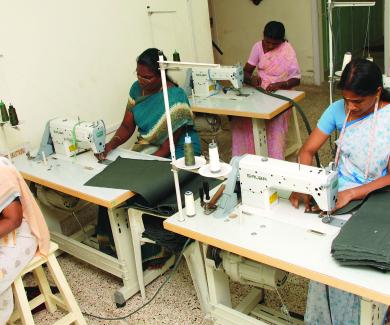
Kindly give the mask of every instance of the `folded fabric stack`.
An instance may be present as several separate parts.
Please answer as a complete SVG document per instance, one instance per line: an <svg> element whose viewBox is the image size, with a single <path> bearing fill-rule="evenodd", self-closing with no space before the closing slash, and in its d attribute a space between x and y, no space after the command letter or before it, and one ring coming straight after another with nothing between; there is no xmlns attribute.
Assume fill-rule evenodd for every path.
<svg viewBox="0 0 390 325"><path fill-rule="evenodd" d="M354 266L371 266L384 271L390 271L390 192L386 191L388 187L372 194L363 202L361 206L341 229L339 234L334 240L332 244L332 256L343 265Z"/></svg>

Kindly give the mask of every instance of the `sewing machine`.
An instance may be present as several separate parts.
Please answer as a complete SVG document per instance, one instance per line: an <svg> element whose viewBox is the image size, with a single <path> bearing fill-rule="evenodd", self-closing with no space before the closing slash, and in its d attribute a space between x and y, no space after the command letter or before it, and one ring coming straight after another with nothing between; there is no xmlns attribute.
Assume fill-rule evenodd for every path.
<svg viewBox="0 0 390 325"><path fill-rule="evenodd" d="M336 202L338 190L338 176L332 164L327 168L319 168L281 160L252 155L245 155L239 162L239 172L241 188L242 206L258 209L271 209L278 201L277 189L297 192L311 195L321 210L329 214L334 210Z"/></svg>
<svg viewBox="0 0 390 325"><path fill-rule="evenodd" d="M198 220L192 219L184 227L189 227L196 232L213 233L211 237L220 236L218 241L204 242L203 247L206 276L204 292L208 291L210 295L205 294L203 305L208 308L212 316L217 319L216 324L262 324L267 321L273 324L286 324L303 325L303 321L291 317L286 306L282 306L281 312L259 304L263 296L263 289L278 291L286 281L289 272L269 257L271 252L280 249L282 253L289 240L286 236L285 227L290 227L302 237L308 232L307 228L297 227L292 223L281 221L289 218L289 214L293 214L304 223L310 219L318 222L318 218L305 218L303 212L295 209L287 202L279 202L277 190L293 191L312 195L321 210L329 213L335 208L338 188L338 175L331 165L327 168L319 168L250 154L233 158L231 162L232 170L225 185L225 190L218 203L218 209L212 214L213 218L197 215ZM229 285L230 280L255 287L239 304L240 307L232 308ZM255 254L247 254L246 248L253 246L263 258L256 260ZM240 181L241 193L241 205L234 189L238 179ZM195 262L187 257L191 274L195 274ZM244 243L251 243L241 251L234 249ZM246 315L255 316L262 321L254 321ZM205 227L197 228L197 224L205 222ZM331 229L330 225L321 224L322 227ZM235 244L220 245L224 241ZM322 232L313 232L313 238ZM278 218L280 214L285 214L285 218ZM286 204L290 210L286 209Z"/></svg>
<svg viewBox="0 0 390 325"><path fill-rule="evenodd" d="M331 163L328 168L319 168L311 166L254 155L247 155L235 157L231 160L232 170L229 176L224 192L218 204L218 209L213 215L218 218L225 217L235 208L238 203L238 197L234 190L236 181L240 179L242 211L255 212L259 209L270 209L278 203L278 197L277 190L281 190L292 191L312 195L318 206L322 211L327 212L327 216L322 220L325 222L331 222L330 213L335 207L338 190L338 178L337 173Z"/></svg>
<svg viewBox="0 0 390 325"><path fill-rule="evenodd" d="M61 154L69 157L91 149L95 154L102 153L105 148L106 129L103 121L99 120L95 122L88 122L73 120L65 118L56 118L47 122L37 155L37 159L44 159L43 155L48 156L53 153Z"/></svg>
<svg viewBox="0 0 390 325"><path fill-rule="evenodd" d="M221 90L222 87L218 81L229 81L235 89L240 89L243 85L244 75L242 66L238 64L234 66L222 66L214 68L192 68L192 75L194 86L194 91L196 96L203 97L207 97L217 93Z"/></svg>

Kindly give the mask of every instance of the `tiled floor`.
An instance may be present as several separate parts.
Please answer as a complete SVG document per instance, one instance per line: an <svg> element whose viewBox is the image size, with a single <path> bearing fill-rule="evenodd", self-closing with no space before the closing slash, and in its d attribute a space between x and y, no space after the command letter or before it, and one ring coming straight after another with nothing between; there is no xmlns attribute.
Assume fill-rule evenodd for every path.
<svg viewBox="0 0 390 325"><path fill-rule="evenodd" d="M117 321L103 321L90 317L86 317L88 324L199 324L210 324L202 315L189 272L185 263L181 263L177 272L152 303L136 314L125 320ZM113 317L120 317L129 313L144 303L138 293L129 300L124 308L117 309L113 301L112 295L115 289L120 286L120 282L117 278L84 263L68 255L59 256L60 263L81 308L85 312L100 316ZM310 86L303 86L299 88L306 91L306 99L301 103L313 127L321 113L328 103L328 89L326 83L322 87ZM304 313L307 283L305 279L291 275L285 287L281 291L281 295L290 310L300 314ZM231 284L233 304L237 303L239 298L248 292L248 287L237 284ZM266 292L265 304L278 308L280 307L280 300L274 292ZM35 315L37 324L52 324L53 316L44 311ZM151 297L168 275L164 275L151 284L147 286L147 297ZM330 159L330 151L328 146L320 152L323 164L327 164ZM302 128L302 135L305 139L306 131Z"/></svg>

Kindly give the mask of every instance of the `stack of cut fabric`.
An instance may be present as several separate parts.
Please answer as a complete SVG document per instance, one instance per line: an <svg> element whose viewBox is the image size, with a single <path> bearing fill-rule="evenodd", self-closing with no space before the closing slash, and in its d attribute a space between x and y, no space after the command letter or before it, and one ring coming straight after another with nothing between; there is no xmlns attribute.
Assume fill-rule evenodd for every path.
<svg viewBox="0 0 390 325"><path fill-rule="evenodd" d="M390 192L383 190L372 194L365 200L359 208L342 228L339 234L334 240L332 244L332 256L336 259L343 265L356 266L371 266L387 272L390 270Z"/></svg>

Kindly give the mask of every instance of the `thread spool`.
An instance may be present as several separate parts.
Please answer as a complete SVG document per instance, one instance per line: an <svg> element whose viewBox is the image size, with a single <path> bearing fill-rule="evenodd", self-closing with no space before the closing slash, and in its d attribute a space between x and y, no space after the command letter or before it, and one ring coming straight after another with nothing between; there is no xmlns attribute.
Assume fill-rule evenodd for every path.
<svg viewBox="0 0 390 325"><path fill-rule="evenodd" d="M0 101L0 105L1 119L2 122L6 122L9 121L9 117L6 106L5 105L3 101Z"/></svg>
<svg viewBox="0 0 390 325"><path fill-rule="evenodd" d="M351 61L352 57L352 56L351 52L346 52L344 55L342 67L341 71L343 71L344 70L346 65Z"/></svg>
<svg viewBox="0 0 390 325"><path fill-rule="evenodd" d="M45 166L49 165L48 164L46 156L44 151L41 152L42 156L42 160Z"/></svg>
<svg viewBox="0 0 390 325"><path fill-rule="evenodd" d="M220 172L221 168L221 164L219 158L218 148L217 144L216 144L213 139L212 143L209 144L209 160L210 170L212 173L216 173Z"/></svg>
<svg viewBox="0 0 390 325"><path fill-rule="evenodd" d="M193 146L191 138L187 133L184 144L184 150L185 166L191 166L195 165L195 159Z"/></svg>
<svg viewBox="0 0 390 325"><path fill-rule="evenodd" d="M20 123L19 122L16 112L15 108L14 108L11 103L8 109L10 123L12 126L16 126Z"/></svg>
<svg viewBox="0 0 390 325"><path fill-rule="evenodd" d="M186 191L184 195L185 199L185 202L186 214L188 217L192 217L196 215L194 198L193 193L190 191Z"/></svg>
<svg viewBox="0 0 390 325"><path fill-rule="evenodd" d="M175 50L173 54L173 61L175 61L180 62L180 54Z"/></svg>

